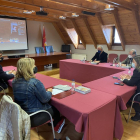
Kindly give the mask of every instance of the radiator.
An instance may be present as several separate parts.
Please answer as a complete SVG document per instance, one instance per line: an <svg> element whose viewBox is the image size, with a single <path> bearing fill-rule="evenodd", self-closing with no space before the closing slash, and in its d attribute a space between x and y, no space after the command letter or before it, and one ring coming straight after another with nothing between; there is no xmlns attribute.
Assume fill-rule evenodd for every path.
<svg viewBox="0 0 140 140"><path fill-rule="evenodd" d="M73 59L83 60L85 57L85 61L87 57L86 54L72 54L72 59Z"/></svg>

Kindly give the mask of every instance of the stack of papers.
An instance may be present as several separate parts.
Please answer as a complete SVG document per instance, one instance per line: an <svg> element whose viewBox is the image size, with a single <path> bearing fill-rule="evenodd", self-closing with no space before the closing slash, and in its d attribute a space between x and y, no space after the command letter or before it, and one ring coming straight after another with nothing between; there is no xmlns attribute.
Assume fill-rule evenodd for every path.
<svg viewBox="0 0 140 140"><path fill-rule="evenodd" d="M83 94L87 94L88 93L92 91L90 90L92 89L81 86L79 86L75 88L75 91Z"/></svg>
<svg viewBox="0 0 140 140"><path fill-rule="evenodd" d="M72 87L71 87L67 85L56 85L58 86L54 86L53 89L57 89L65 91L71 90Z"/></svg>
<svg viewBox="0 0 140 140"><path fill-rule="evenodd" d="M128 69L132 67L130 66L121 66L121 68L125 68Z"/></svg>
<svg viewBox="0 0 140 140"><path fill-rule="evenodd" d="M56 95L60 93L65 92L63 90L55 89L52 90L52 95Z"/></svg>
<svg viewBox="0 0 140 140"><path fill-rule="evenodd" d="M92 64L96 65L100 63L98 62L91 62L91 64Z"/></svg>

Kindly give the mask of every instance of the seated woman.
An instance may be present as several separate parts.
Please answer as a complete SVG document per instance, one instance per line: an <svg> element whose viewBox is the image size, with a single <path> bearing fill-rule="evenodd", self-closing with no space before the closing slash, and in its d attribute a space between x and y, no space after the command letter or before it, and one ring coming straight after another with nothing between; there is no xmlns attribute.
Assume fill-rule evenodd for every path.
<svg viewBox="0 0 140 140"><path fill-rule="evenodd" d="M6 73L7 72L4 72L2 67L0 64L0 92L4 89L6 89L5 92L8 92L8 88L7 90L8 86L7 82L8 84L8 80L13 79L16 72L15 70L12 70ZM3 61L2 52L1 50L0 52L0 62L2 62Z"/></svg>
<svg viewBox="0 0 140 140"><path fill-rule="evenodd" d="M134 73L133 71L133 76L131 78L127 75L121 75L122 80L123 78L123 83L124 83L129 86L137 86L137 89L135 93L131 98L129 102L132 101L133 97L138 93L140 93L140 55L138 56L136 56L133 58L132 67L135 68ZM134 117L131 117L131 120L136 121L140 120L140 104L136 103L134 103L133 108L134 108L136 113ZM135 99L135 101L140 102L140 95L138 95ZM131 80L128 80L129 79Z"/></svg>
<svg viewBox="0 0 140 140"><path fill-rule="evenodd" d="M37 66L36 68L34 59L30 58L23 58L17 61L17 72L15 76L15 78L12 83L13 90L14 96L14 101L21 106L21 108L29 114L33 113L40 110L45 110L49 112L52 116L54 120L54 129L59 133L60 133L65 123L65 119L62 119L61 120L59 111L54 107L48 104L52 96L51 90L46 92L46 90L44 86L40 81L35 78L35 73L37 73ZM31 126L34 127L41 125L45 123L50 120L50 117L45 113L40 113L32 117L31 118Z"/></svg>

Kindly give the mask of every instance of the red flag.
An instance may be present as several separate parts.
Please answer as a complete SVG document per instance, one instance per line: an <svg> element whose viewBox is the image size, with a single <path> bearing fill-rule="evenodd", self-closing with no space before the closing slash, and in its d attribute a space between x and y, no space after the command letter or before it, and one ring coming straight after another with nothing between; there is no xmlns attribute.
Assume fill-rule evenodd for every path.
<svg viewBox="0 0 140 140"><path fill-rule="evenodd" d="M42 47L43 47L45 52L46 52L45 47L46 45L47 47L46 36L45 29L43 25L43 36L42 43Z"/></svg>

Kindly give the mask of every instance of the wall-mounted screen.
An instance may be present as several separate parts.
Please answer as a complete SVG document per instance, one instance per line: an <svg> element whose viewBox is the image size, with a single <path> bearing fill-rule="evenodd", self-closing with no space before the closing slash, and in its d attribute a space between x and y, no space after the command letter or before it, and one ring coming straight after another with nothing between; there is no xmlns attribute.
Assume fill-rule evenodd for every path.
<svg viewBox="0 0 140 140"><path fill-rule="evenodd" d="M4 16L0 16L0 50L24 50L28 49L27 36L26 19L20 18L10 17Z"/></svg>

